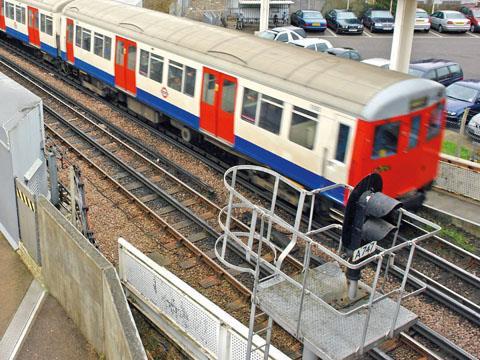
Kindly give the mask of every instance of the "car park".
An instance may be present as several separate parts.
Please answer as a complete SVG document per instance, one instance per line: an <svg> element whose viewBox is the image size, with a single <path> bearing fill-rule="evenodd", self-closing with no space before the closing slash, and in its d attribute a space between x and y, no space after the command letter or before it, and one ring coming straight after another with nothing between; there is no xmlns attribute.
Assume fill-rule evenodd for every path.
<svg viewBox="0 0 480 360"><path fill-rule="evenodd" d="M337 33L355 33L359 34L363 33L363 25L361 22L352 11L340 9L333 9L327 13L325 17L327 21L327 26Z"/></svg>
<svg viewBox="0 0 480 360"><path fill-rule="evenodd" d="M363 63L387 69L389 69L390 64L390 60L382 58L369 58L371 59L367 59L360 61Z"/></svg>
<svg viewBox="0 0 480 360"><path fill-rule="evenodd" d="M299 10L291 15L291 24L302 28L306 30L314 30L322 32L326 30L327 26L327 22L319 11L311 10Z"/></svg>
<svg viewBox="0 0 480 360"><path fill-rule="evenodd" d="M472 33L475 32L480 32L480 8L478 7L474 7L462 6L459 10L470 22L470 30Z"/></svg>
<svg viewBox="0 0 480 360"><path fill-rule="evenodd" d="M416 15L414 27L414 30L421 30L427 32L429 32L431 26L430 21L429 15L428 14L425 10L421 9L417 9L416 11Z"/></svg>
<svg viewBox="0 0 480 360"><path fill-rule="evenodd" d="M290 27L281 27L258 32L255 33L256 36L266 39L271 40L289 43L304 38L304 36L301 36L302 32L304 33L304 30L300 28Z"/></svg>
<svg viewBox="0 0 480 360"><path fill-rule="evenodd" d="M362 18L363 25L368 28L371 32L380 31L384 31L393 32L394 24L394 18L390 11L386 10L382 10L368 9L364 14Z"/></svg>
<svg viewBox="0 0 480 360"><path fill-rule="evenodd" d="M327 50L326 53L339 57L356 61L361 61L361 57L360 53L356 50L352 48L348 47L340 47L336 48L332 48Z"/></svg>
<svg viewBox="0 0 480 360"><path fill-rule="evenodd" d="M454 127L458 127L460 124L464 113L466 109L470 109L468 114L467 121L475 115L480 114L480 80L466 80L462 81L459 81L452 84L446 88L446 92L447 100L446 104L447 120L447 125Z"/></svg>
<svg viewBox="0 0 480 360"><path fill-rule="evenodd" d="M308 49L319 52L324 52L331 48L333 48L332 44L327 40L322 39L318 38L314 38L310 37L311 38L306 38L298 40L292 42L294 45Z"/></svg>
<svg viewBox="0 0 480 360"><path fill-rule="evenodd" d="M448 10L441 10L443 11L438 11L432 14L430 18L431 22L431 27L441 33L444 32L467 32L470 28L470 22L465 16L465 15L457 11Z"/></svg>
<svg viewBox="0 0 480 360"><path fill-rule="evenodd" d="M480 114L478 114L471 118L471 119L466 127L466 129L467 135L477 142L480 142Z"/></svg>
<svg viewBox="0 0 480 360"><path fill-rule="evenodd" d="M463 71L461 67L458 63L447 60L435 59L428 59L424 60L413 61L409 67L409 74L416 77L424 78L436 81L446 86L447 86L457 81L463 80Z"/></svg>

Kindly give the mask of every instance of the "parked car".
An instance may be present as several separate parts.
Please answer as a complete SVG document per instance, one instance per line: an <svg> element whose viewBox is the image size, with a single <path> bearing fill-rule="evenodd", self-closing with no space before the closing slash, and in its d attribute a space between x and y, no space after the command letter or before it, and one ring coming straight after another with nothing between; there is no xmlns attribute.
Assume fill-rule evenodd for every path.
<svg viewBox="0 0 480 360"><path fill-rule="evenodd" d="M429 15L428 14L425 10L421 9L417 9L416 12L416 16L415 21L414 30L422 30L426 32L429 32L431 26L430 21Z"/></svg>
<svg viewBox="0 0 480 360"><path fill-rule="evenodd" d="M390 60L382 58L370 58L372 59L367 59L360 61L363 63L364 63L379 67L389 69L390 64Z"/></svg>
<svg viewBox="0 0 480 360"><path fill-rule="evenodd" d="M307 37L307 35L304 29L299 27L293 26L284 26L280 27L276 27L270 30L279 32L282 31L292 31L299 35L303 38Z"/></svg>
<svg viewBox="0 0 480 360"><path fill-rule="evenodd" d="M467 135L468 135L473 139L478 142L480 142L480 114L478 114L471 118L466 128Z"/></svg>
<svg viewBox="0 0 480 360"><path fill-rule="evenodd" d="M339 47L337 48L331 48L326 51L326 53L343 58L350 59L355 61L359 61L361 60L361 56L358 51L352 48L348 47Z"/></svg>
<svg viewBox="0 0 480 360"><path fill-rule="evenodd" d="M462 6L459 10L470 22L470 30L472 33L475 32L480 32L480 8L476 7L474 7Z"/></svg>
<svg viewBox="0 0 480 360"><path fill-rule="evenodd" d="M446 86L447 86L457 81L463 80L463 71L461 67L458 63L447 60L435 59L427 59L412 62L409 67L409 74L417 77L430 79L438 82Z"/></svg>
<svg viewBox="0 0 480 360"><path fill-rule="evenodd" d="M390 11L386 10L380 10L368 9L364 14L362 20L365 27L369 28L371 32L380 31L384 31L393 32L394 24L394 18Z"/></svg>
<svg viewBox="0 0 480 360"><path fill-rule="evenodd" d="M359 34L363 33L363 25L353 12L348 10L334 9L327 13L325 17L327 21L327 26L337 33L357 33Z"/></svg>
<svg viewBox="0 0 480 360"><path fill-rule="evenodd" d="M281 27L267 30L254 33L256 36L270 40L278 41L283 42L289 43L303 38L305 37L301 35L303 31L303 33L306 37L305 31L301 28L297 28L293 27Z"/></svg>
<svg viewBox="0 0 480 360"><path fill-rule="evenodd" d="M319 11L309 10L299 10L291 15L291 24L302 28L306 30L314 30L324 32L327 26L327 22Z"/></svg>
<svg viewBox="0 0 480 360"><path fill-rule="evenodd" d="M468 107L470 110L467 118L467 122L475 115L480 114L480 80L466 80L462 81L459 81L452 84L446 88L446 92L447 100L446 104L447 118L447 125L454 127L458 127L460 125L463 114Z"/></svg>
<svg viewBox="0 0 480 360"><path fill-rule="evenodd" d="M431 22L431 27L441 33L445 31L454 32L467 32L470 28L470 21L461 13L457 11L447 10L439 11L432 14L430 18Z"/></svg>
<svg viewBox="0 0 480 360"><path fill-rule="evenodd" d="M322 39L318 38L314 38L310 37L311 38L306 38L298 40L292 42L294 45L319 52L324 52L331 48L333 48L332 44L327 40Z"/></svg>

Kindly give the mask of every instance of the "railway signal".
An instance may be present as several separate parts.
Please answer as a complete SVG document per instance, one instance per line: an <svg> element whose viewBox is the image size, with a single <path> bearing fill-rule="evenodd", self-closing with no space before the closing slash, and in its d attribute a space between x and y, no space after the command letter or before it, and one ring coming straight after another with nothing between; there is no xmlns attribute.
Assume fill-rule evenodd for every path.
<svg viewBox="0 0 480 360"><path fill-rule="evenodd" d="M383 184L381 176L376 173L367 176L360 182L350 194L345 213L345 218L342 233L342 245L345 253L354 264L375 251L377 243L388 237L391 233L397 230L398 209L402 207L402 203L397 200L386 195L381 192ZM357 287L358 281L361 276L361 269L348 269L346 275L349 282L349 298L353 300L356 296Z"/></svg>

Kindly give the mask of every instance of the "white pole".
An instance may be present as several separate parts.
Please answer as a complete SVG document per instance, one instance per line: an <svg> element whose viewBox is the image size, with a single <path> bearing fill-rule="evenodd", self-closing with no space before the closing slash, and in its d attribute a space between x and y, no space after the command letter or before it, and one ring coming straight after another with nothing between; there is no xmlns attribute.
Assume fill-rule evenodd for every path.
<svg viewBox="0 0 480 360"><path fill-rule="evenodd" d="M402 72L407 73L409 66L413 41L415 17L416 15L416 7L417 3L416 0L398 0L395 19L395 24L392 45L390 63L390 69Z"/></svg>
<svg viewBox="0 0 480 360"><path fill-rule="evenodd" d="M261 31L268 30L269 24L269 0L261 0L260 5L260 18L259 31Z"/></svg>
<svg viewBox="0 0 480 360"><path fill-rule="evenodd" d="M347 10L349 10L350 2L350 0L347 0Z"/></svg>

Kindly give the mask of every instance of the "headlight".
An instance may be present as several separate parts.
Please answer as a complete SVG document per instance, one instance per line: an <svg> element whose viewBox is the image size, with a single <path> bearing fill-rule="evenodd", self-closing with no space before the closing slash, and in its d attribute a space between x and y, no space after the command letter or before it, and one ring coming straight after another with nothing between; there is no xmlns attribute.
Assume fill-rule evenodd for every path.
<svg viewBox="0 0 480 360"><path fill-rule="evenodd" d="M456 116L456 112L452 112L448 111L447 114L451 116Z"/></svg>

